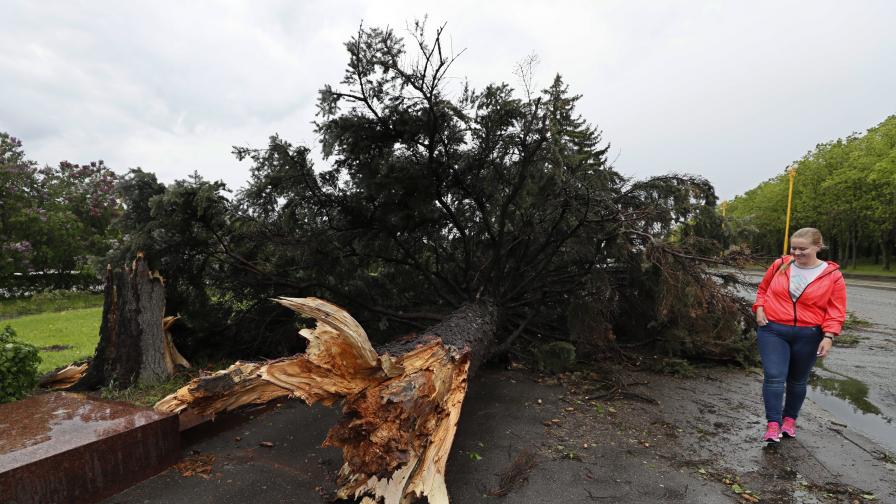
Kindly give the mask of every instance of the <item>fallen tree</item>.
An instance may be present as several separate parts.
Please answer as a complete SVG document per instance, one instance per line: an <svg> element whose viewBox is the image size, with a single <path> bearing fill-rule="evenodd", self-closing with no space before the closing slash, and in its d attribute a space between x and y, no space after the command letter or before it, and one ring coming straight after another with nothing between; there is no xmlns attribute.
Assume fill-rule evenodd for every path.
<svg viewBox="0 0 896 504"><path fill-rule="evenodd" d="M292 317L264 300L283 295L326 298L346 308L376 342L412 331L419 332L470 301L488 297L498 309L499 349L529 359L548 340L570 340L579 353L620 343L658 345L656 326L666 327L663 338L685 339L677 356L700 354L705 345L688 329L707 312L708 342L743 339L739 324L710 324L726 318L715 295L702 295L720 283L707 266L731 265L719 246L723 231L712 185L701 177L671 174L638 181L621 176L607 158L609 146L598 129L577 112L579 98L558 74L541 92L533 84L533 67L524 63L518 69L521 89L498 83L475 89L448 77L456 60L439 27L430 35L424 23L414 23L406 39L388 28L363 27L345 44L349 57L343 81L321 88L316 128L326 165L315 165L309 148L274 136L264 148L237 147L234 154L252 164L249 184L229 198L225 184L194 177L165 186L150 174L135 170L121 182L126 239L116 251L118 261L144 249L165 275L169 311L183 314L190 321L180 340L189 356L234 359L290 355L298 351ZM694 300L686 309L668 311L666 301L681 299L683 291ZM666 274L666 270L685 272L683 277Z"/></svg>
<svg viewBox="0 0 896 504"><path fill-rule="evenodd" d="M277 302L317 322L315 329L303 329L300 334L309 340L305 354L263 363L239 362L222 371L196 379L156 404L157 411L177 413L190 409L199 415L211 415L247 404L265 402L282 397L297 397L309 404L320 402L327 405L343 400L343 418L330 432L323 444L343 449L344 464L339 474L338 498L362 499L366 503L404 504L426 497L431 504L449 503L444 478L446 465L469 378L486 356L495 334L496 312L492 304L485 301L466 304L438 324L420 334L386 345L375 351L362 327L346 312L337 306L316 298L278 298Z"/></svg>
<svg viewBox="0 0 896 504"><path fill-rule="evenodd" d="M122 183L128 238L115 253L121 258L146 249L169 279L169 310L190 317L189 350L236 357L295 354L295 320L264 300L288 293L307 301L280 299L281 303L320 321L316 330L302 333L311 341L306 354L268 362L239 362L223 372L193 382L157 405L164 411L194 410L206 415L287 395L330 404L343 399L346 418L328 436L327 443L344 448L345 462L340 478L340 495L399 503L425 496L432 502L445 502L443 470L469 371L492 351L531 357L549 340L564 340L567 355L624 342L648 349L658 345L657 335L674 340L661 342L682 357L703 352L702 338L743 341L740 323L711 325L712 331L691 338L690 322L708 312L723 320L726 295L706 267L728 265L713 237L722 232L713 187L702 177L672 174L633 182L614 170L601 132L578 114L576 96L558 75L540 92L532 86L532 68L520 67L521 90L502 84L454 87L448 73L456 58L442 42L442 27L430 38L421 22L410 31L409 46L393 30L362 27L346 45L350 58L342 83L321 88L316 126L327 167L316 169L308 149L273 136L266 148L234 148L237 158L252 161L250 184L230 199L223 184L194 177L164 186L148 173L133 171ZM377 342L414 330L421 335L374 351L361 324ZM351 316L320 301L308 301L310 296L329 299L349 309Z"/></svg>

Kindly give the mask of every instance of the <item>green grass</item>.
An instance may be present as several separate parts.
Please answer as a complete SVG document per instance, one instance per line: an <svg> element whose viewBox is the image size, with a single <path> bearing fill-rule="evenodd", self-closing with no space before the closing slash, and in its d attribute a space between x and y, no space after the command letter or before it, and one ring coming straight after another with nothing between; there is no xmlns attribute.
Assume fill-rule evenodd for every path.
<svg viewBox="0 0 896 504"><path fill-rule="evenodd" d="M843 325L843 330L850 329L857 329L866 328L871 326L871 322L868 320L862 318L853 311L847 310L847 315Z"/></svg>
<svg viewBox="0 0 896 504"><path fill-rule="evenodd" d="M0 322L0 326L10 325L17 332L17 339L37 346L40 350L41 363L38 370L43 373L93 355L99 336L99 329L103 308L97 307L24 316ZM71 347L63 350L51 351L45 347L60 345Z"/></svg>
<svg viewBox="0 0 896 504"><path fill-rule="evenodd" d="M892 270L888 271L884 270L882 264L866 264L858 263L855 268L851 267L843 267L842 270L847 276L851 273L862 275L884 276L891 277L896 277L896 265L891 265Z"/></svg>
<svg viewBox="0 0 896 504"><path fill-rule="evenodd" d="M0 300L0 321L35 314L89 308L101 307L103 303L103 294L63 291L51 291L43 293L39 293L27 298L7 299Z"/></svg>
<svg viewBox="0 0 896 504"><path fill-rule="evenodd" d="M102 295L65 292L57 292L30 298L0 301L0 328L8 324L17 332L16 339L37 346L42 360L38 372L43 373L92 356L99 338L99 329L102 313ZM168 380L157 384L138 385L120 391L108 386L100 390L100 395L105 398L128 402L143 406L151 406L160 399L175 391L200 373L199 369L212 370L225 367L230 363L201 361L199 366L177 374ZM70 347L63 350L54 351L48 348L53 345Z"/></svg>

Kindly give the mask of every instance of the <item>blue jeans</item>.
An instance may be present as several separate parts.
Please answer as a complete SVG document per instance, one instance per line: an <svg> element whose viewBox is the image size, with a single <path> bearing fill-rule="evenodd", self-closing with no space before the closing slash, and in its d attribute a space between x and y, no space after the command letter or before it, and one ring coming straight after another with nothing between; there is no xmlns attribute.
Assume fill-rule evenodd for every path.
<svg viewBox="0 0 896 504"><path fill-rule="evenodd" d="M781 324L769 321L767 325L759 327L757 334L759 350L764 370L763 397L767 421L780 423L784 416L796 419L806 395L806 385L811 370L816 360L818 347L823 337L821 327L803 327Z"/></svg>

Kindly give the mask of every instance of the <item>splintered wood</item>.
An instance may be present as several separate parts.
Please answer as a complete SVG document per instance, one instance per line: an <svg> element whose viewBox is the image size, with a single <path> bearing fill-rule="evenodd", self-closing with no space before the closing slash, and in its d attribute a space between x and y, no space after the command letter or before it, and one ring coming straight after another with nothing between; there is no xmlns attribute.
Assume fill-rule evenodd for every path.
<svg viewBox="0 0 896 504"><path fill-rule="evenodd" d="M173 374L177 365L187 369L191 368L189 363L180 353L173 343L171 328L175 322L180 317L174 316L169 316L162 319L164 338L164 344L165 350L163 351L166 370Z"/></svg>
<svg viewBox="0 0 896 504"><path fill-rule="evenodd" d="M74 363L65 367L46 374L41 377L38 384L40 387L52 389L64 389L78 382L88 369L88 363Z"/></svg>
<svg viewBox="0 0 896 504"><path fill-rule="evenodd" d="M445 322L413 340L378 355L361 326L340 307L316 298L278 298L277 302L303 315L317 319L316 329L304 329L299 333L310 341L305 354L264 363L237 362L227 369L205 377L198 378L156 404L156 409L165 412L181 412L188 408L201 415L210 415L252 403L263 403L282 396L298 397L310 404L319 402L329 405L343 399L343 418L329 433L323 444L343 449L344 463L339 474L337 497L371 503L407 504L426 497L431 504L449 503L444 477L446 465L466 390L472 350L484 350L494 333L494 310L468 305L457 323ZM468 331L476 337L462 336L456 326L472 321Z"/></svg>

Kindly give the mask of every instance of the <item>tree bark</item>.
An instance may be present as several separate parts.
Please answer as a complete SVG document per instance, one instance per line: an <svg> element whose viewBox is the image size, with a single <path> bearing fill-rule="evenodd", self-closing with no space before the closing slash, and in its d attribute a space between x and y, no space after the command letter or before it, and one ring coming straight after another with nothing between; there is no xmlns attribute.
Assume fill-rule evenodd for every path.
<svg viewBox="0 0 896 504"><path fill-rule="evenodd" d="M173 375L176 365L189 366L173 345L168 329L175 318L163 319L165 303L163 279L157 274L150 271L142 254L138 254L131 268L123 267L119 270L107 269L100 337L93 359L83 376L69 390L91 390L104 386L125 388L137 383L152 383L162 381Z"/></svg>
<svg viewBox="0 0 896 504"><path fill-rule="evenodd" d="M466 303L442 322L420 334L381 347L379 353L373 349L363 329L350 315L337 306L315 298L278 298L278 302L303 315L318 320L315 330L304 329L299 333L310 341L305 354L263 363L237 362L228 369L195 380L155 405L161 412L182 412L188 408L199 415L211 415L247 404L265 402L283 396L298 397L310 404L319 401L328 405L342 399L343 418L329 433L323 445L343 448L344 464L339 474L337 498L361 500L364 504L405 504L426 498L430 504L449 503L444 479L445 469L469 377L489 354L496 327L496 310L490 302Z"/></svg>
<svg viewBox="0 0 896 504"><path fill-rule="evenodd" d="M842 256L841 266L846 270L849 266L849 256L851 233L850 231L847 231L842 250Z"/></svg>

